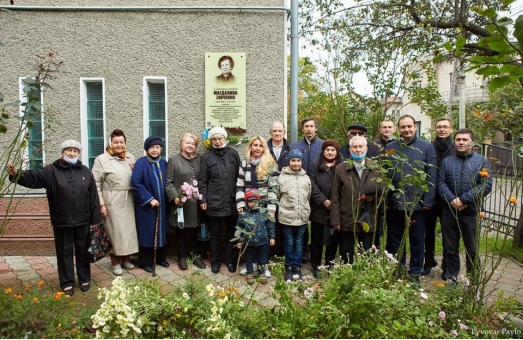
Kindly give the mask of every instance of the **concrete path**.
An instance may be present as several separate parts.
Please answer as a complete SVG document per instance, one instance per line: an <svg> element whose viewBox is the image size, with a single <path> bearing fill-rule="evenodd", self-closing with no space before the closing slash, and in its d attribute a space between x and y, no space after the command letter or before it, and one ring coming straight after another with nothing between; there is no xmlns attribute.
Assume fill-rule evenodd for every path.
<svg viewBox="0 0 523 340"><path fill-rule="evenodd" d="M45 281L43 289L53 292L61 291L56 268L56 256L2 256L0 260L0 288L22 289L26 285L34 286L40 281ZM199 271L195 266L184 271L179 269L175 257L168 257L170 268L157 267L157 275L162 286L162 291L167 292L173 287L184 285L188 276L195 272L222 286L228 286L232 283L243 291L246 285L244 277L237 273L229 273L226 267L223 263L218 274L213 274L210 269L208 261L204 260L209 267ZM500 265L495 271L488 285L487 293L491 294L487 297L488 303L497 298L499 291L504 291L505 295L515 297L518 301L523 302L523 266L509 259L502 259ZM77 305L84 303L91 305L96 299L99 287L110 287L114 276L109 258L105 258L92 265L92 279L90 292L83 293L76 287L73 299ZM269 284L259 286L255 294L255 299L262 305L270 306L278 303L271 297L276 279L275 274L269 280ZM123 279L135 278L144 278L151 275L138 267L132 270L124 270ZM422 282L423 286L431 285L433 281L441 282L441 270L438 265ZM303 275L312 276L310 264L305 264L303 268ZM437 258L437 262L441 263L441 258Z"/></svg>

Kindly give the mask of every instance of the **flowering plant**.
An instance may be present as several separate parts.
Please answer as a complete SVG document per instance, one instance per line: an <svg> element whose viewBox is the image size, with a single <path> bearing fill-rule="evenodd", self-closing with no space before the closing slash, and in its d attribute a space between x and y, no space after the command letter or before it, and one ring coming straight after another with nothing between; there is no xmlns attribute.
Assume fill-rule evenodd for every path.
<svg viewBox="0 0 523 340"><path fill-rule="evenodd" d="M191 185L190 183L184 182L178 191L178 198L180 202L178 205L183 207L183 204L189 200L195 202L202 199L202 195L199 192L199 191L197 187L198 183L197 180L193 180Z"/></svg>
<svg viewBox="0 0 523 340"><path fill-rule="evenodd" d="M241 142L247 142L250 138L246 135L242 137L234 135L228 134L227 139L226 137L227 144L231 144L240 145L243 143ZM209 149L213 146L209 138L209 129L204 129L202 133L201 134L203 142L203 143L207 149Z"/></svg>

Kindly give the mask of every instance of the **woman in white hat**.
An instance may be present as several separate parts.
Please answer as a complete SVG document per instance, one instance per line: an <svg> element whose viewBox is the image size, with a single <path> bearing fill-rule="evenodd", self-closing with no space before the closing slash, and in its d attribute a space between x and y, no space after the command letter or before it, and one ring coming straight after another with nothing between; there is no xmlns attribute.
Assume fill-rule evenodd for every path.
<svg viewBox="0 0 523 340"><path fill-rule="evenodd" d="M202 198L200 202L201 209L205 211L210 232L211 272L218 273L220 269L221 259L221 229L222 221L226 229L225 254L225 258L228 269L231 273L236 271L238 256L238 250L230 241L234 236L237 217L236 197L236 182L239 170L240 162L240 158L237 151L227 146L226 142L227 134L226 130L221 127L213 127L209 132L209 138L212 144L212 148L203 155L201 159L198 184Z"/></svg>
<svg viewBox="0 0 523 340"><path fill-rule="evenodd" d="M90 266L87 256L88 233L90 226L98 225L102 221L96 183L90 170L82 164L78 157L82 149L81 144L74 140L65 140L61 146L62 157L51 164L36 170L19 171L10 161L7 165L7 170L11 181L28 188L35 189L46 189L51 221L53 228L60 285L66 295L73 295L75 283L73 254L76 262L76 269L81 291L85 292L89 290L91 277Z"/></svg>

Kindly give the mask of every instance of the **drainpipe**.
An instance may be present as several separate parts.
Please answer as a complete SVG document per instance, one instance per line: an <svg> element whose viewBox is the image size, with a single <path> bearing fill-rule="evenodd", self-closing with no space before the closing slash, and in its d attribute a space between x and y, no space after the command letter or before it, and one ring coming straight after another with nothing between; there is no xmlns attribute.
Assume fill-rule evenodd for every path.
<svg viewBox="0 0 523 340"><path fill-rule="evenodd" d="M299 52L298 19L298 0L291 0L291 68L290 72L291 74L290 85L291 89L290 98L291 102L290 109L290 131L291 133L290 142L293 143L297 141L298 133L298 72Z"/></svg>

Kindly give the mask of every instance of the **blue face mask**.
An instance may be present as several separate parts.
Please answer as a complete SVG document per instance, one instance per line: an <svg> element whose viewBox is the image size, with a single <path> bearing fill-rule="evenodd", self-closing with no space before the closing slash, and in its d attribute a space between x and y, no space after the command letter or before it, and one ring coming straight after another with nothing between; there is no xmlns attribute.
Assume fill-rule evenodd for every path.
<svg viewBox="0 0 523 340"><path fill-rule="evenodd" d="M78 157L72 158L70 158L64 155L63 157L66 162L71 165L75 165L77 163L78 159Z"/></svg>
<svg viewBox="0 0 523 340"><path fill-rule="evenodd" d="M359 161L363 160L366 156L366 153L364 153L360 155L352 154L351 153L351 158L355 161Z"/></svg>

